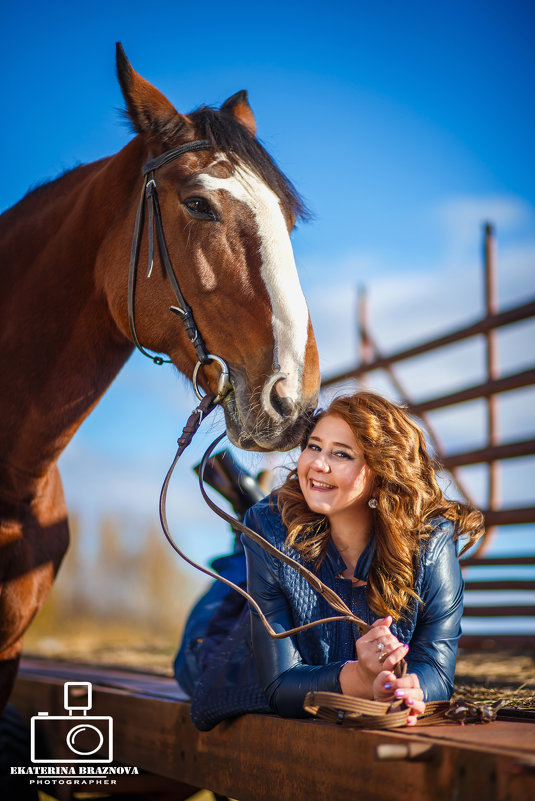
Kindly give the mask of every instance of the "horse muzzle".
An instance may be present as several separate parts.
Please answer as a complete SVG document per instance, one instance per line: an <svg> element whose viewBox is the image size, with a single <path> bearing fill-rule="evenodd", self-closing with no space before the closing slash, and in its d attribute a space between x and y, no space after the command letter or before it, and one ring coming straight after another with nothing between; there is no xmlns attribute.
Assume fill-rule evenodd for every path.
<svg viewBox="0 0 535 801"><path fill-rule="evenodd" d="M234 445L246 450L271 451L275 450L284 451L290 450L299 444L308 421L316 406L317 392L312 397L295 399L284 394L284 382L287 374L278 372L271 375L262 386L250 391L238 375L231 378L233 390L222 400L228 436Z"/></svg>

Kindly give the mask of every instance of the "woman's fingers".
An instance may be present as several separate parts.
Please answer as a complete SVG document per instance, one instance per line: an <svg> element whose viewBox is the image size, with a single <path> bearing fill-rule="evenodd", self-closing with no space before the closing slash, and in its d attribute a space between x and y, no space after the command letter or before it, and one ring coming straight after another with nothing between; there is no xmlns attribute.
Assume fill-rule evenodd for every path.
<svg viewBox="0 0 535 801"><path fill-rule="evenodd" d="M396 679L396 689L416 689L421 692L418 676L414 673L411 673Z"/></svg>
<svg viewBox="0 0 535 801"><path fill-rule="evenodd" d="M410 707L415 702L423 702L423 691L419 688L414 688L404 689L398 687L394 692L395 698L399 700L404 700Z"/></svg>
<svg viewBox="0 0 535 801"><path fill-rule="evenodd" d="M399 645L392 650L388 652L386 656L379 656L384 670L391 670L405 657L409 650L407 645Z"/></svg>
<svg viewBox="0 0 535 801"><path fill-rule="evenodd" d="M389 629L391 625L393 620L391 616L385 616L387 617L377 619L370 628L370 630L378 627L383 626Z"/></svg>
<svg viewBox="0 0 535 801"><path fill-rule="evenodd" d="M375 700L385 700L393 697L396 686L397 679L394 673L388 670L384 670L376 676L373 686L374 696Z"/></svg>
<svg viewBox="0 0 535 801"><path fill-rule="evenodd" d="M407 721L407 725L415 725L418 716L424 713L425 709L425 704L423 700L423 692L420 687L418 678L416 674L408 674L401 678L397 678L393 672L385 670L378 674L373 684L373 692L375 700L386 701L403 700L410 711L409 717Z"/></svg>
<svg viewBox="0 0 535 801"><path fill-rule="evenodd" d="M395 684L394 697L398 700L403 700L410 711L407 721L407 725L411 726L416 724L417 717L425 712L425 703L423 699L423 691L420 687L418 678L416 674L409 674L396 680Z"/></svg>
<svg viewBox="0 0 535 801"><path fill-rule="evenodd" d="M409 700L407 703L411 711L407 720L406 725L411 726L416 725L418 716L424 714L425 710L425 703L422 701L414 701L411 705Z"/></svg>

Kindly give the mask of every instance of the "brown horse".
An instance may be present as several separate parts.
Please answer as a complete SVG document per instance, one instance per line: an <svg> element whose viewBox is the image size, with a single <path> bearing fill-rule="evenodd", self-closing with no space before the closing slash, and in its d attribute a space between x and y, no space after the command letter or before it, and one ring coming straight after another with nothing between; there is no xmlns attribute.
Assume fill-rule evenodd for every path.
<svg viewBox="0 0 535 801"><path fill-rule="evenodd" d="M302 433L302 420L315 406L319 384L317 353L307 308L298 280L289 235L296 218L304 213L299 197L255 137L255 121L244 91L232 96L219 110L203 107L186 116L178 113L166 98L133 70L118 44L117 70L129 117L138 135L116 155L78 168L32 192L0 217L1 272L0 287L2 380L0 478L0 710L9 694L20 657L23 633L43 603L68 545L66 509L56 462L62 450L120 370L134 348L128 314L129 257L145 163L181 145L203 139L204 149L188 150L157 169L158 196L170 261L208 352L217 355L229 365L231 389L222 401L228 434L235 445L254 450L288 449L296 444ZM178 316L168 311L177 301L160 255L149 277L140 271L135 290L135 331L142 346L167 355L180 371L191 378L198 356ZM220 372L217 362L203 366L198 379L205 390L215 390ZM145 254L149 238L145 224L140 253Z"/></svg>

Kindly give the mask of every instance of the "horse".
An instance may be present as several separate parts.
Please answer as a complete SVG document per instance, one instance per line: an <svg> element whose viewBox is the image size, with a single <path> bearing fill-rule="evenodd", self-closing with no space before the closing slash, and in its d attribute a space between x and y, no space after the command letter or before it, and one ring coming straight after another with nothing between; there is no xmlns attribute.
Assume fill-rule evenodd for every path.
<svg viewBox="0 0 535 801"><path fill-rule="evenodd" d="M24 632L45 601L69 541L67 512L56 460L138 344L144 354L163 354L189 379L195 369L199 390L219 393L229 440L243 449L264 451L294 448L316 403L320 382L317 350L308 310L298 278L289 235L296 221L307 213L299 195L257 139L255 119L244 90L234 94L217 109L203 106L188 114L179 113L163 94L134 70L118 42L116 56L117 74L134 136L117 154L76 168L34 190L0 217L0 290L2 379L0 453L0 710L6 703L18 668ZM158 195L145 220L144 201L157 185ZM138 258L149 251L148 273L141 274ZM159 216L158 248L154 248L154 215ZM222 368L227 371L224 396L221 390Z"/></svg>

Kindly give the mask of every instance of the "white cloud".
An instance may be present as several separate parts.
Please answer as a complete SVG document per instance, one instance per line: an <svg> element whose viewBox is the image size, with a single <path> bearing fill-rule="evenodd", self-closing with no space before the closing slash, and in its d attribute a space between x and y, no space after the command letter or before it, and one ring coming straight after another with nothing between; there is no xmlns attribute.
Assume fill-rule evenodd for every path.
<svg viewBox="0 0 535 801"><path fill-rule="evenodd" d="M493 224L497 230L503 233L517 228L533 219L533 209L524 199L511 195L461 195L447 198L432 211L442 224L448 240L452 242L473 240L475 232L480 228L483 223L489 222Z"/></svg>

